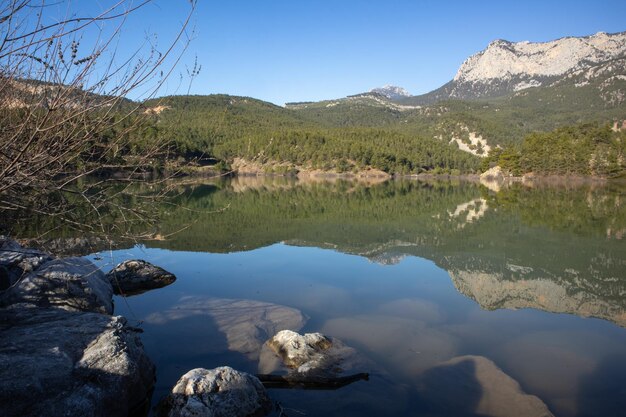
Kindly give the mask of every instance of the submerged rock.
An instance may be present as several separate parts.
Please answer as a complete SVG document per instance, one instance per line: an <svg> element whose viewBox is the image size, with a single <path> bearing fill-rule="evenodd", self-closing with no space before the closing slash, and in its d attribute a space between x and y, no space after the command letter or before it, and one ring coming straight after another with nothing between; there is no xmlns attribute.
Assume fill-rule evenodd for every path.
<svg viewBox="0 0 626 417"><path fill-rule="evenodd" d="M262 347L265 341L280 330L289 329L299 330L306 323L307 317L300 311L294 308L260 301L241 299L224 299L196 296L182 297L180 301L169 309L150 315L144 320L148 323L158 325L174 321L181 322L180 326L170 326L166 328L152 330L164 332L161 337L177 338L179 334L179 328L186 328L183 323L198 319L202 319L206 326L213 325L215 333L205 333L206 339L201 345L203 350L205 354L208 348L216 352L226 349L244 354L251 360L257 360Z"/></svg>
<svg viewBox="0 0 626 417"><path fill-rule="evenodd" d="M83 258L68 258L51 260L23 277L12 287L3 293L0 297L0 306L6 306L14 304L26 304L38 307L52 307L72 311L85 311L112 314L113 310L113 303L112 299L113 291L111 286L102 273L93 263Z"/></svg>
<svg viewBox="0 0 626 417"><path fill-rule="evenodd" d="M287 370L291 373L306 374L334 377L348 371L362 372L373 368L373 364L358 355L357 351L335 338L330 338L320 333L309 333L302 335L290 330L284 330L279 332L266 342L261 353L259 365L259 373L266 374Z"/></svg>
<svg viewBox="0 0 626 417"><path fill-rule="evenodd" d="M460 415L487 415L493 417L507 417L511 416L530 417L552 417L553 415L543 401L537 397L523 392L518 382L505 373L492 361L482 356L460 356L438 365L425 372L420 380L419 393L427 404L430 415L437 416Z"/></svg>
<svg viewBox="0 0 626 417"><path fill-rule="evenodd" d="M118 265L105 275L113 287L115 294L130 295L136 295L152 289L164 287L173 283L176 279L175 275L157 266L151 264L143 260L127 260Z"/></svg>
<svg viewBox="0 0 626 417"><path fill-rule="evenodd" d="M24 248L14 241L0 236L0 291L5 290L19 281L22 277L38 268L43 264L54 258L48 254L35 249Z"/></svg>
<svg viewBox="0 0 626 417"><path fill-rule="evenodd" d="M0 310L0 413L3 417L32 415L53 417L58 416L127 416L147 406L155 378L155 367L144 352L142 344L137 334L127 326L124 318L86 312L72 312L56 308L35 308L15 306Z"/></svg>
<svg viewBox="0 0 626 417"><path fill-rule="evenodd" d="M271 410L272 404L262 384L255 376L235 370L229 367L220 367L209 370L201 368L193 369L181 377L168 396L162 400L158 407L157 416L164 417L210 416L215 417L241 417L264 416Z"/></svg>

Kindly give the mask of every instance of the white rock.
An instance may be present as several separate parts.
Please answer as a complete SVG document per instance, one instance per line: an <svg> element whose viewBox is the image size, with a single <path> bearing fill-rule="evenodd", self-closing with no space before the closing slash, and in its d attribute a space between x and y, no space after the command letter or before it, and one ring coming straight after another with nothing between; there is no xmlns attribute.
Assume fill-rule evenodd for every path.
<svg viewBox="0 0 626 417"><path fill-rule="evenodd" d="M328 350L332 345L331 340L319 333L309 333L302 335L290 330L283 330L274 335L267 343L283 360L288 367L297 368L299 372L304 372L319 367L326 356L324 352Z"/></svg>
<svg viewBox="0 0 626 417"><path fill-rule="evenodd" d="M500 166L496 166L489 169L480 175L481 182L482 180L491 181L499 181L504 179L504 175L501 167Z"/></svg>
<svg viewBox="0 0 626 417"><path fill-rule="evenodd" d="M521 42L514 43L502 40L493 41L486 49L470 57L462 64L454 78L454 81L467 82L485 81L491 79L501 78L506 75L509 77L523 75L534 77L547 77L560 75L572 70L583 68L605 61L616 58L626 53L626 32L611 35L601 32L595 35L587 37L569 37L543 43ZM537 85L538 81L534 81L533 85Z"/></svg>
<svg viewBox="0 0 626 417"><path fill-rule="evenodd" d="M237 417L260 416L266 415L271 409L272 404L262 384L255 376L235 370L229 367L220 367L209 370L202 368L193 369L181 377L170 393L159 405L157 414L161 417L195 417L199 416L222 417Z"/></svg>
<svg viewBox="0 0 626 417"><path fill-rule="evenodd" d="M290 330L284 330L279 332L266 342L261 353L259 365L259 372L264 374L269 373L289 371L304 374L313 374L328 376L335 376L343 373L362 372L373 368L374 364L359 355L357 351L335 338L329 338L320 333L309 333L302 335Z"/></svg>
<svg viewBox="0 0 626 417"><path fill-rule="evenodd" d="M371 89L370 92L380 94L390 99L396 99L406 97L411 97L411 95L408 91L403 88L387 84L383 87Z"/></svg>

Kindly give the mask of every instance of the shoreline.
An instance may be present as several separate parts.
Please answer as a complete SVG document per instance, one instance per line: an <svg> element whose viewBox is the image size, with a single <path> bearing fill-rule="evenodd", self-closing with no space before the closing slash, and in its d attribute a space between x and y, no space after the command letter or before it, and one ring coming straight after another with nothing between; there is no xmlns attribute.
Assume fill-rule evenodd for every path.
<svg viewBox="0 0 626 417"><path fill-rule="evenodd" d="M626 185L626 176L611 178L580 175L545 175L530 173L520 176L500 175L493 177L485 173L447 174L423 172L418 174L391 174L374 168L370 168L357 171L341 172L326 170L293 167L285 170L276 170L276 166L251 163L240 166L235 165L230 171L219 171L209 167L190 167L194 169L174 169L170 167L162 170L156 169L149 171L141 169L131 170L122 169L118 170L106 169L95 174L94 176L120 180L133 180L137 181L195 179L242 178L246 179L255 178L281 179L308 182L322 182L351 181L370 184L377 184L389 181L406 180L429 181L456 181L476 183L480 183L488 188L506 186L516 183L520 183L526 186L580 186L591 185L595 186Z"/></svg>

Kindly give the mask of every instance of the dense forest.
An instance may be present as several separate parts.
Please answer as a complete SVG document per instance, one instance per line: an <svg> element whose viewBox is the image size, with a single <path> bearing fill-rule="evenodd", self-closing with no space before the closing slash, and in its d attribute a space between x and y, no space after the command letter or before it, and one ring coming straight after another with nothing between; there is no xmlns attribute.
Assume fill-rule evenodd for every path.
<svg viewBox="0 0 626 417"><path fill-rule="evenodd" d="M549 132L538 132L527 135L519 145L496 150L482 162L483 171L491 165L499 165L504 169L516 175L527 173L535 173L545 175L566 175L597 176L610 178L623 176L626 171L626 131L613 131L609 125L587 124L563 127Z"/></svg>
<svg viewBox="0 0 626 417"><path fill-rule="evenodd" d="M395 129L355 124L344 126L334 126L314 121L298 112L253 99L220 95L210 96L187 96L169 97L145 103L148 108L162 108L160 112L152 116L143 130L145 136L137 138L138 142L156 139L169 141L172 152L183 156L204 155L229 162L238 157L265 163L272 162L304 167L342 172L371 167L390 173L408 174L430 171L459 173L477 171L480 161L477 157L457 149L437 139Z"/></svg>

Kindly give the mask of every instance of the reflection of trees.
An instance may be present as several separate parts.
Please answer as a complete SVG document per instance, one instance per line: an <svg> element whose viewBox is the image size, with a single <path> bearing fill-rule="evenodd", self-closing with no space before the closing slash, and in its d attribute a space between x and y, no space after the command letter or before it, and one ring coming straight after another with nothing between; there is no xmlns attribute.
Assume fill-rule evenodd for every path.
<svg viewBox="0 0 626 417"><path fill-rule="evenodd" d="M512 308L529 307L605 318L623 323L626 261L624 241L615 234L606 232L626 228L626 220L619 191L608 188L526 188L515 186L494 195L474 185L428 184L417 182L391 182L370 186L341 181L333 183L307 183L277 181L242 188L226 181L207 184L172 183L170 199L155 203L161 222L152 225L151 233L170 237L162 241L146 241L148 246L180 250L223 252L249 250L285 241L292 245L316 246L364 256L382 264L394 264L411 255L428 258L450 272L460 290L487 308ZM114 211L104 216L114 228L121 214ZM135 194L160 192L147 186L136 186ZM58 233L69 238L73 233L66 230Z"/></svg>
<svg viewBox="0 0 626 417"><path fill-rule="evenodd" d="M515 183L513 186L505 189L493 196L490 200L495 206L520 216L524 224L530 226L543 226L555 231L573 232L580 235L590 235L620 238L626 229L626 212L623 188L613 187L584 186L571 188L555 186L546 186L535 188L528 188Z"/></svg>

